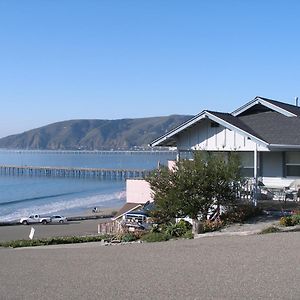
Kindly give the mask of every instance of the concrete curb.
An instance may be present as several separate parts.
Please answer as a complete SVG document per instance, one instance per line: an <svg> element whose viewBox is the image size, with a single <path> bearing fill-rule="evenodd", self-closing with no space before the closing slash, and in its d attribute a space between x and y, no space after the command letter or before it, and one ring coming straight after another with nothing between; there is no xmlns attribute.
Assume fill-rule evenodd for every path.
<svg viewBox="0 0 300 300"><path fill-rule="evenodd" d="M211 232L202 234L198 234L194 237L195 239L200 238L210 237L225 236L245 236L257 234L261 232L261 230L252 230L250 231L245 231L227 232Z"/></svg>
<svg viewBox="0 0 300 300"><path fill-rule="evenodd" d="M195 239L200 238L210 237L227 236L244 236L253 235L261 233L261 231L269 227L273 226L278 228L281 230L277 233L284 232L299 232L300 230L300 225L293 226L287 227L282 227L276 224L271 224L267 226L266 226L263 228L253 230L243 231L222 232L222 231L211 232L200 234L195 235L194 237Z"/></svg>

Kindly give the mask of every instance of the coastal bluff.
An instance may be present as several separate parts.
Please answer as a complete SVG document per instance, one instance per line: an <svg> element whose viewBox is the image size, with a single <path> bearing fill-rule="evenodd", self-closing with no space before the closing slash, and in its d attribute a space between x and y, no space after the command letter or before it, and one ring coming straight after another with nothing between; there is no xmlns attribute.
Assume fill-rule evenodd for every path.
<svg viewBox="0 0 300 300"><path fill-rule="evenodd" d="M65 121L54 123L18 134L8 136L0 139L0 148L10 149L69 150L122 150L145 149L152 140L170 130L189 119L192 116L182 115L171 115L169 116L129 119L109 120L87 119Z"/></svg>

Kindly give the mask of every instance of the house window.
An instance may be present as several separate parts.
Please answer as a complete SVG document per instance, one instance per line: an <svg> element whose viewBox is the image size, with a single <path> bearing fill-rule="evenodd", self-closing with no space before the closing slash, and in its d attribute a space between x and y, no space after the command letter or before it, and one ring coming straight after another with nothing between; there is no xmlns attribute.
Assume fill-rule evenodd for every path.
<svg viewBox="0 0 300 300"><path fill-rule="evenodd" d="M241 165L241 169L240 169L242 177L253 177L254 175L254 156L253 152L240 152L239 155Z"/></svg>
<svg viewBox="0 0 300 300"><path fill-rule="evenodd" d="M300 176L300 152L286 152L286 175L289 176Z"/></svg>

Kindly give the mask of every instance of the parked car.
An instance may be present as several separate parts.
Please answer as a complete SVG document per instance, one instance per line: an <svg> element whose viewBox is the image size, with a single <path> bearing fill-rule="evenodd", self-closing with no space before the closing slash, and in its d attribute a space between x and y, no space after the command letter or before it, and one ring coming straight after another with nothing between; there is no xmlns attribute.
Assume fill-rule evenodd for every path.
<svg viewBox="0 0 300 300"><path fill-rule="evenodd" d="M49 217L40 217L42 216L35 214L37 215L30 215L29 217L21 218L20 221L21 224L25 225L38 223L47 224L51 222L51 218Z"/></svg>
<svg viewBox="0 0 300 300"><path fill-rule="evenodd" d="M53 215L55 216L51 216L51 222L54 223L65 223L67 222L67 218L63 216L59 215Z"/></svg>

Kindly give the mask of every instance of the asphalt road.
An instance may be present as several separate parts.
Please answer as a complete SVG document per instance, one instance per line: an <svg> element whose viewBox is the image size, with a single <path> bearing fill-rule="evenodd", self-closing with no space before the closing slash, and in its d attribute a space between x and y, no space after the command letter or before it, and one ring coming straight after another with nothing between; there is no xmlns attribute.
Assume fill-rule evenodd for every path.
<svg viewBox="0 0 300 300"><path fill-rule="evenodd" d="M100 243L13 249L0 249L0 299L7 299L190 299L300 299L300 232L262 235L222 237L211 237L193 240L182 240L159 243L151 243L104 246Z"/></svg>

